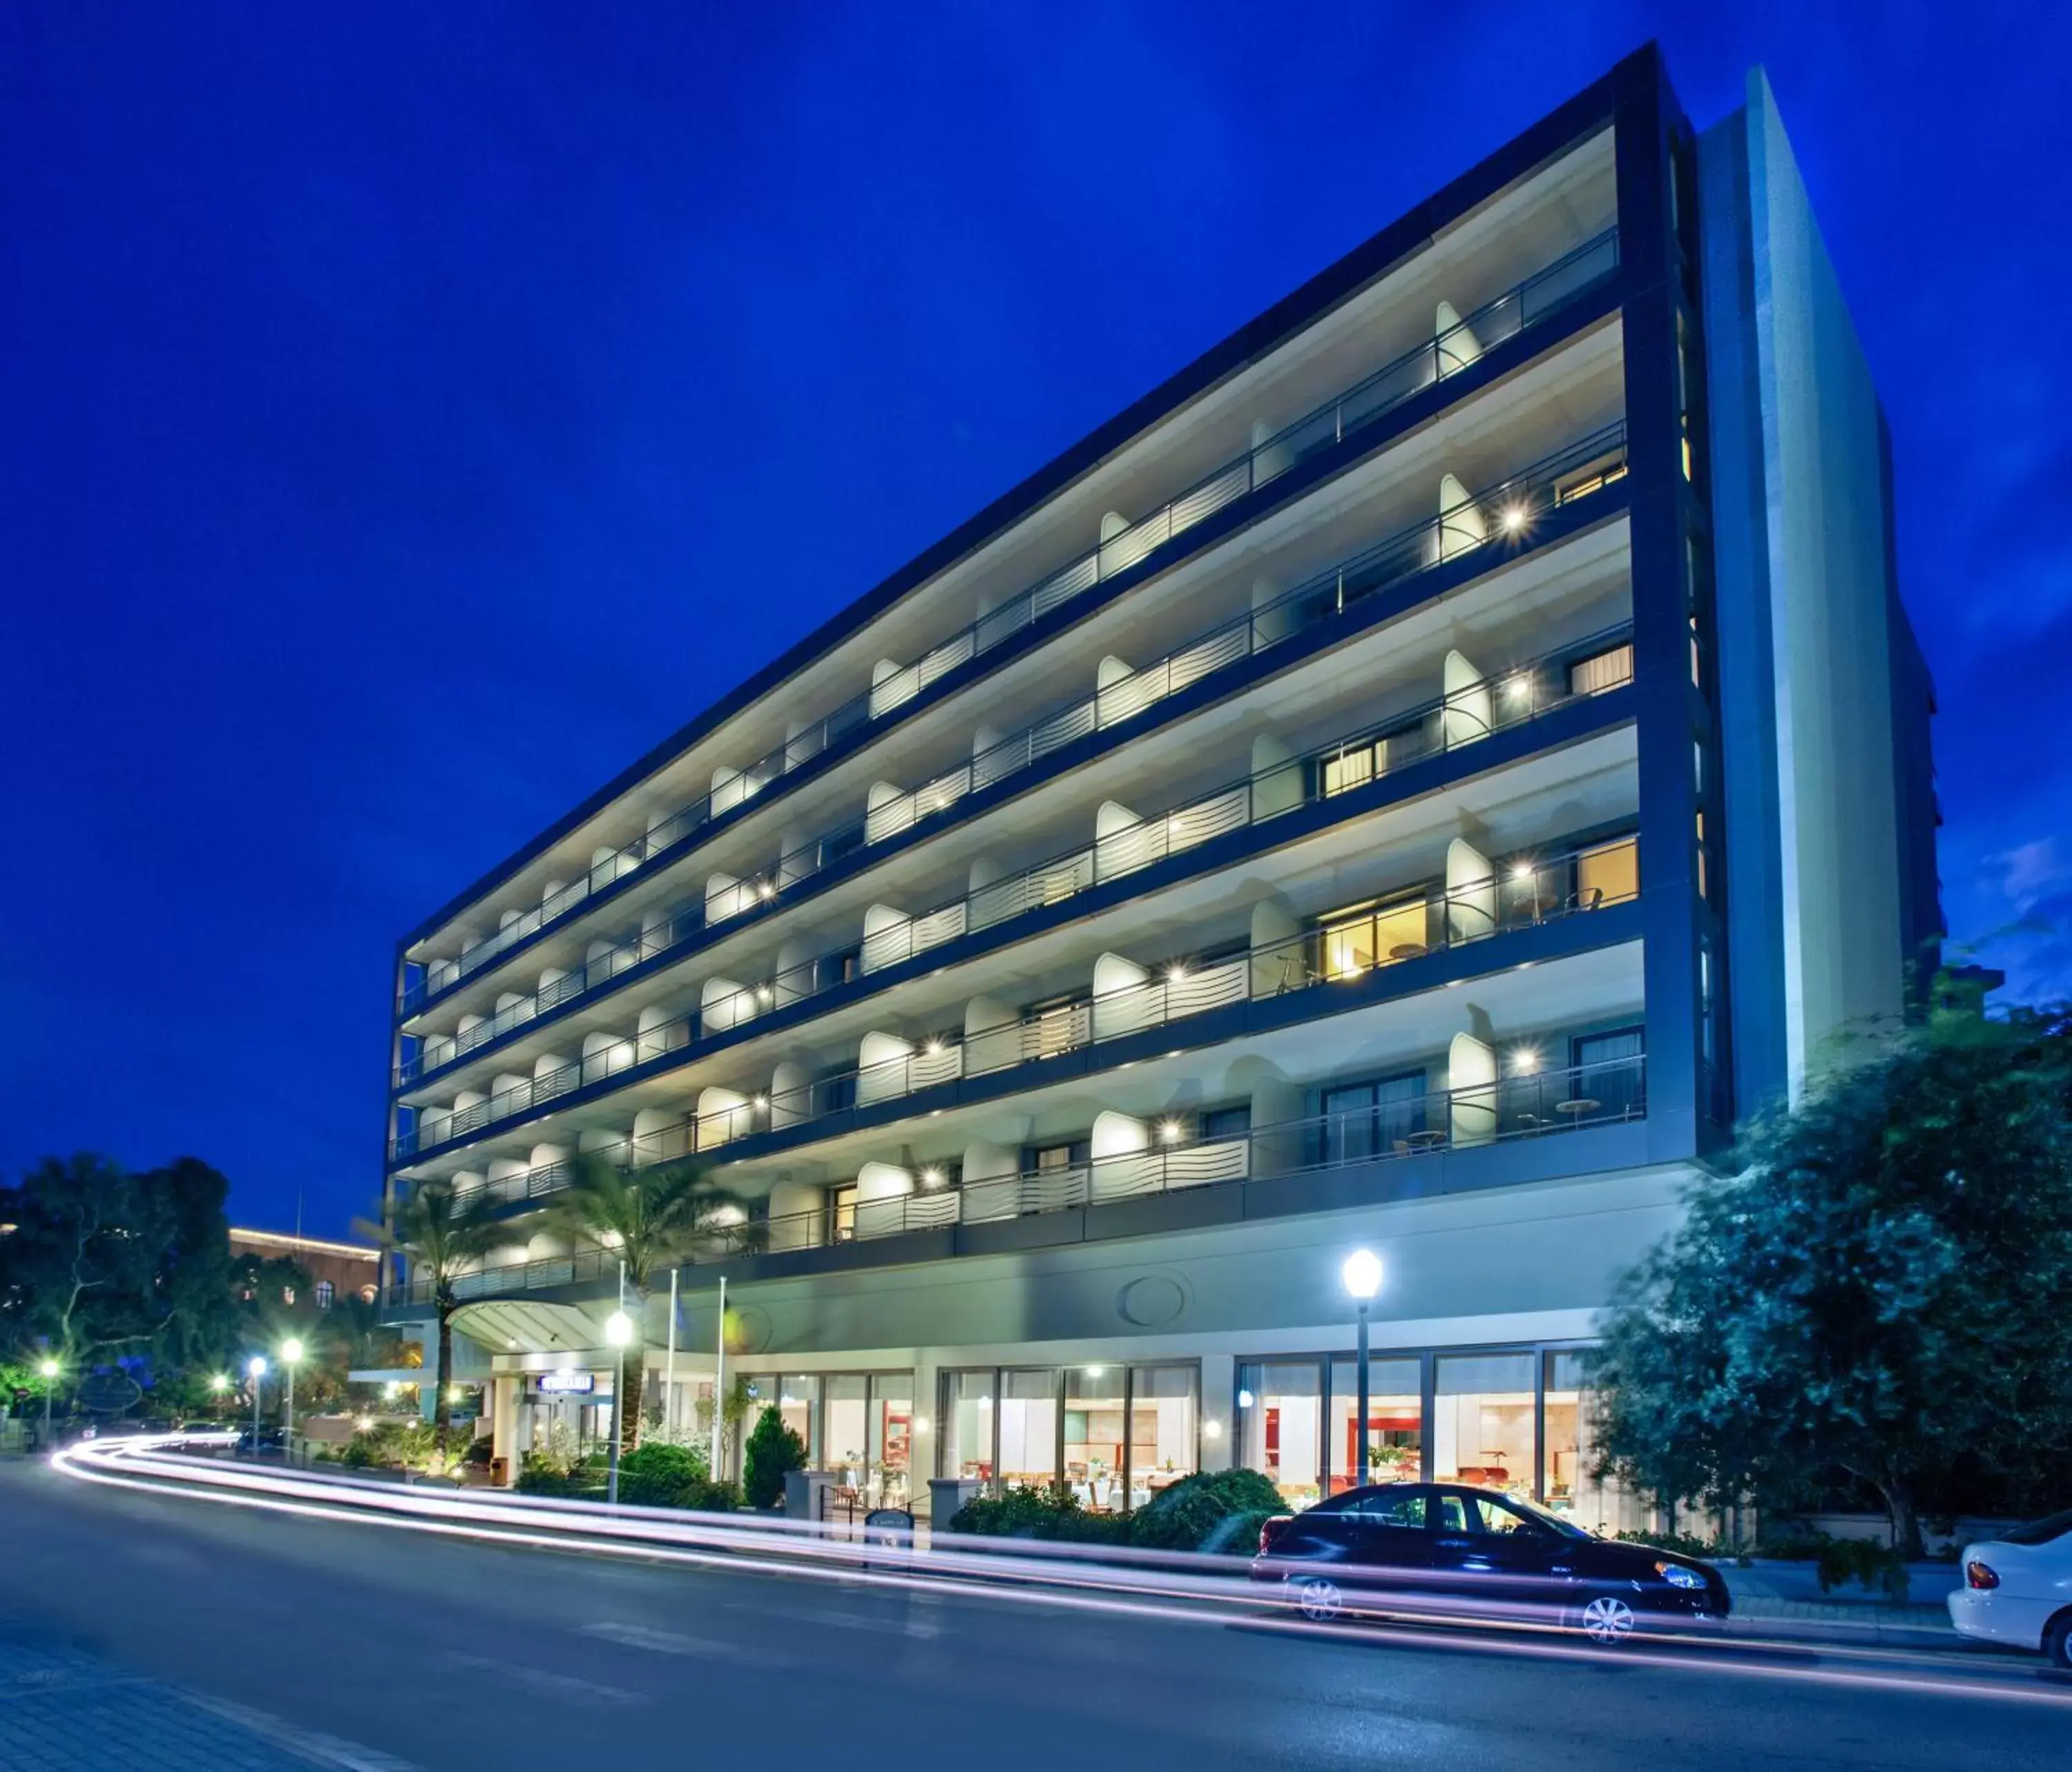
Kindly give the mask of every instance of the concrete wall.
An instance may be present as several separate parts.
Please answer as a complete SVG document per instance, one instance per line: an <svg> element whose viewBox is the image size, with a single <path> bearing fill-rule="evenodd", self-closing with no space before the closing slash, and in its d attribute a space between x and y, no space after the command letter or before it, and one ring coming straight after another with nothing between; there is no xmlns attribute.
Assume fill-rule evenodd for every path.
<svg viewBox="0 0 2072 1772"><path fill-rule="evenodd" d="M1896 764L1895 683L1911 680L1895 638L1888 475L1878 398L1766 77L1752 72L1745 108L1706 132L1700 143L1720 683L1726 807L1731 989L1738 1110L1801 1088L1808 1070L1837 1053L1837 1035L1892 1026L1902 1010L1910 898L1918 898L1918 837L1908 836Z"/></svg>

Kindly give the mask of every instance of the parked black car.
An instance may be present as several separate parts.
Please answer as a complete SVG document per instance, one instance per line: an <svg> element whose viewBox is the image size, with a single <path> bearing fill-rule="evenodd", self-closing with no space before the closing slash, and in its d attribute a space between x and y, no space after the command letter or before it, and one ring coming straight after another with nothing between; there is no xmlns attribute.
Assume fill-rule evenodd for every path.
<svg viewBox="0 0 2072 1772"><path fill-rule="evenodd" d="M1723 1577L1705 1564L1650 1547L1602 1540L1528 1501L1490 1490L1458 1486L1396 1483L1353 1489L1291 1516L1276 1517L1263 1526L1253 1578L1275 1583L1306 1618L1322 1622L1348 1611L1495 1618L1560 1624L1605 1646L1618 1643L1645 1623L1714 1624L1728 1617L1731 1601Z"/></svg>

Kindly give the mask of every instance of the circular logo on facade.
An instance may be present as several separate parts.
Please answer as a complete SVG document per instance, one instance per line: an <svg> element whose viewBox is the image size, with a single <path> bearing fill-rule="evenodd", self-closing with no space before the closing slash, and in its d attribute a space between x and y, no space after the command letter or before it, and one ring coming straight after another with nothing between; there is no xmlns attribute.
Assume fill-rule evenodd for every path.
<svg viewBox="0 0 2072 1772"><path fill-rule="evenodd" d="M1118 1300L1119 1312L1126 1320L1140 1326L1153 1327L1171 1323L1186 1309L1186 1297L1181 1285L1174 1279L1161 1275L1146 1275L1133 1281L1123 1288Z"/></svg>
<svg viewBox="0 0 2072 1772"><path fill-rule="evenodd" d="M771 1332L771 1322L767 1311L754 1305L730 1306L726 1315L725 1334L726 1346L730 1353L752 1355L762 1353L768 1346Z"/></svg>

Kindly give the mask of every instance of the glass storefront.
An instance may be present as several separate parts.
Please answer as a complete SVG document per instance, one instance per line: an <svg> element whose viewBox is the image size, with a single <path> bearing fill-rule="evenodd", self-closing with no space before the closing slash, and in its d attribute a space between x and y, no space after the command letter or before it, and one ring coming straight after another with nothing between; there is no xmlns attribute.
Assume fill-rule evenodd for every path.
<svg viewBox="0 0 2072 1772"><path fill-rule="evenodd" d="M1199 1374L1198 1365L1185 1364L954 1371L942 1375L939 1474L991 1484L997 1490L1045 1486L1063 1480L1089 1511L1116 1511L1142 1506L1160 1489L1198 1469Z"/></svg>
<svg viewBox="0 0 2072 1772"><path fill-rule="evenodd" d="M817 1451L817 1467L833 1471L844 1501L869 1507L906 1507L911 1502L911 1455L913 1427L912 1375L908 1371L894 1373L820 1375L813 1377L789 1376L783 1379L800 1413L811 1411L808 1385L819 1391L819 1434L804 1436ZM791 1412L786 1417L798 1425Z"/></svg>
<svg viewBox="0 0 2072 1772"><path fill-rule="evenodd" d="M1434 1481L1454 1481L1531 1496L1538 1481L1536 1359L1531 1353L1441 1355L1436 1360L1431 1468Z"/></svg>
<svg viewBox="0 0 2072 1772"><path fill-rule="evenodd" d="M1579 1526L1607 1536L1650 1527L1649 1510L1622 1486L1595 1479L1590 1471L1597 1451L1591 1437L1589 1397L1583 1385L1583 1358L1578 1352L1556 1351L1544 1355L1544 1407L1546 1457L1544 1499L1548 1507L1573 1519Z"/></svg>
<svg viewBox="0 0 2072 1772"><path fill-rule="evenodd" d="M818 1375L781 1375L776 1381L775 1404L785 1425L798 1434L807 1449L807 1469L819 1469L822 1450L820 1437L820 1381Z"/></svg>
<svg viewBox="0 0 2072 1772"><path fill-rule="evenodd" d="M1054 1479L1058 1456L1060 1375L1054 1370L1009 1371L999 1375L1002 1397L999 1405L997 1477L1002 1488L1045 1487Z"/></svg>
<svg viewBox="0 0 2072 1772"><path fill-rule="evenodd" d="M1323 1425L1323 1369L1319 1361L1241 1364L1238 1369L1238 1443L1240 1462L1266 1475L1292 1504L1307 1505L1322 1498Z"/></svg>
<svg viewBox="0 0 2072 1772"><path fill-rule="evenodd" d="M1562 1350L1507 1349L1377 1355L1369 1361L1368 1482L1452 1481L1539 1499L1589 1529L1614 1532L1646 1524L1643 1508L1618 1486L1592 1479L1589 1403L1580 1352ZM1358 1367L1342 1355L1240 1361L1236 1371L1235 1457L1268 1476L1292 1506L1303 1507L1356 1485Z"/></svg>
<svg viewBox="0 0 2072 1772"><path fill-rule="evenodd" d="M1330 1371L1329 1491L1334 1494L1360 1483L1416 1479L1421 1473L1422 1425L1420 1367L1419 1360L1396 1359L1369 1362L1368 1472L1363 1478L1355 1474L1358 1457L1358 1368L1356 1360L1333 1361Z"/></svg>

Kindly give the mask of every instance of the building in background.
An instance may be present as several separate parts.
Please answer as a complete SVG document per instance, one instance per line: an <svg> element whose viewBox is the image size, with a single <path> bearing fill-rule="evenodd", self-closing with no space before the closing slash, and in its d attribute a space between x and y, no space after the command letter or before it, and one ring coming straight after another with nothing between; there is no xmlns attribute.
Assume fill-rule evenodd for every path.
<svg viewBox="0 0 2072 1772"><path fill-rule="evenodd" d="M328 1309L339 1297L357 1297L371 1303L377 1297L380 1277L380 1251L368 1245L232 1226L227 1238L232 1258L249 1256L261 1262L290 1260L308 1272L313 1290L311 1301L319 1309ZM301 1301L288 1297L279 1301L292 1305Z"/></svg>
<svg viewBox="0 0 2072 1772"><path fill-rule="evenodd" d="M1647 49L1242 328L796 645L410 934L397 956L388 1197L440 1176L506 1215L507 1241L467 1281L458 1326L488 1374L498 1452L609 1420L614 1257L561 1240L544 1215L579 1152L635 1166L693 1157L740 1196L648 1309L648 1359L675 1424L711 1384L719 1278L729 1281L729 1363L861 1499L927 1507L928 1479L1071 1484L1090 1507L1129 1507L1196 1467L1253 1464L1299 1502L1358 1481L1348 1252L1380 1253L1370 1415L1376 1469L1498 1485L1614 1526L1631 1504L1592 1482L1578 1356L1618 1274L1669 1229L1741 1112L1798 1089L1844 1033L1896 1022L1938 940L1927 678L1893 582L1890 457L1878 404L1766 84L1700 135ZM389 1298L398 1322L429 1314L407 1280Z"/></svg>

